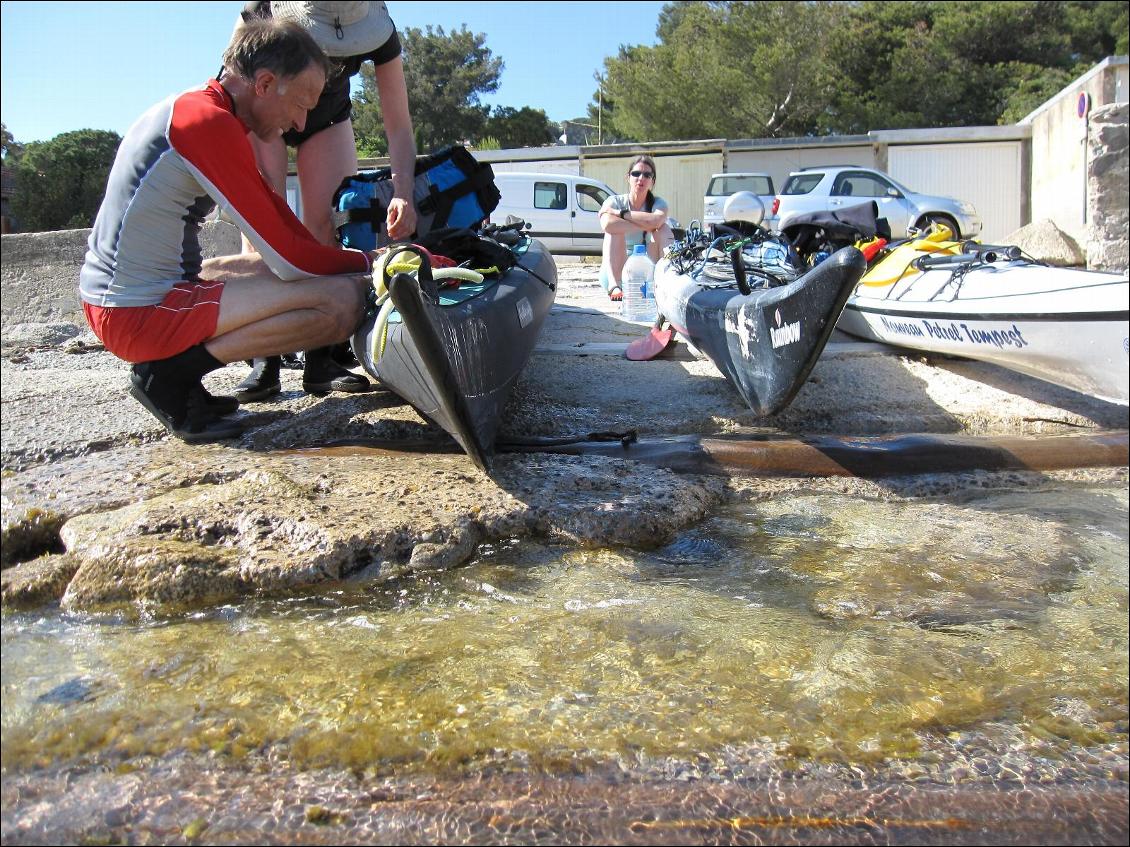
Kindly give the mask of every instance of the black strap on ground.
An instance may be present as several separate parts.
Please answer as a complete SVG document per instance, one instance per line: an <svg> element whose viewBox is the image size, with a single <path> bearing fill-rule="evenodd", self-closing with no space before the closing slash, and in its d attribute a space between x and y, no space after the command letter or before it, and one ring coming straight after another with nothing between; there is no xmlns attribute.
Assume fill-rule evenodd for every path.
<svg viewBox="0 0 1130 847"><path fill-rule="evenodd" d="M534 439L497 444L498 452L541 452L630 459L681 472L735 476L779 476L802 477L848 476L873 478L947 472L1027 470L1038 471L1093 467L1121 467L1130 464L1130 442L1126 431L1041 436L988 436L929 434L870 437L816 435L801 437L776 436L745 436L723 437L681 436L600 440L589 437Z"/></svg>
<svg viewBox="0 0 1130 847"><path fill-rule="evenodd" d="M589 443L601 443L618 442L625 448L638 441L638 433L635 429L622 432L610 431L591 432L581 435L512 437L505 439L499 439L496 443L496 452L555 452L549 448Z"/></svg>

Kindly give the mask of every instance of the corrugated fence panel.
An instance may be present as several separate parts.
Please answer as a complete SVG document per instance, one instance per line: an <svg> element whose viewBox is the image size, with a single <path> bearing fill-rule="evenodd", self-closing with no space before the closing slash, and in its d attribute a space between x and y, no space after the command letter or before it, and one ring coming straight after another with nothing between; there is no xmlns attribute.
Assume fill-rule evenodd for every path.
<svg viewBox="0 0 1130 847"><path fill-rule="evenodd" d="M976 207L982 219L984 228L978 239L990 243L1004 239L1023 224L1022 191L1022 146L1020 142L962 143L890 146L888 152L889 173L909 188L920 193L947 196L970 202Z"/></svg>
<svg viewBox="0 0 1130 847"><path fill-rule="evenodd" d="M533 160L488 162L495 173L514 172L526 172L571 175L580 175L579 162L575 160L567 160L555 159L553 160Z"/></svg>
<svg viewBox="0 0 1130 847"><path fill-rule="evenodd" d="M671 215L685 227L692 220L701 220L703 213L704 195L712 175L723 171L723 156L719 153L713 154L664 156L656 160L659 173L658 193L668 201Z"/></svg>
<svg viewBox="0 0 1130 847"><path fill-rule="evenodd" d="M870 145L861 145L857 146L817 148L807 147L796 151L797 165L794 170L805 168L838 165L868 167L874 167L874 155Z"/></svg>
<svg viewBox="0 0 1130 847"><path fill-rule="evenodd" d="M628 190L626 173L634 156L624 156L600 158L591 158L586 156L582 162L581 175L604 182L618 193L624 193Z"/></svg>
<svg viewBox="0 0 1130 847"><path fill-rule="evenodd" d="M703 213L703 198L710 178L713 174L723 172L721 151L715 153L695 154L673 154L653 156L656 162L657 178L655 192L668 202L671 216L685 227L691 220L701 220ZM620 194L628 191L627 171L635 156L584 159L583 175L604 181Z"/></svg>

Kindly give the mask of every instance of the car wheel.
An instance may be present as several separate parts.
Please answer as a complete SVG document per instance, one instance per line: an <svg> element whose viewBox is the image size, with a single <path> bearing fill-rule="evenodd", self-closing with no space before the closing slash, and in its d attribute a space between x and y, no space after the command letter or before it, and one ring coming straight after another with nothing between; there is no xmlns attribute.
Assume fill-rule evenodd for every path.
<svg viewBox="0 0 1130 847"><path fill-rule="evenodd" d="M953 234L953 240L960 240L961 236L960 230L955 220L950 216L942 214L926 214L920 221L918 225L919 230L923 231L929 228L931 224L938 223L947 227Z"/></svg>

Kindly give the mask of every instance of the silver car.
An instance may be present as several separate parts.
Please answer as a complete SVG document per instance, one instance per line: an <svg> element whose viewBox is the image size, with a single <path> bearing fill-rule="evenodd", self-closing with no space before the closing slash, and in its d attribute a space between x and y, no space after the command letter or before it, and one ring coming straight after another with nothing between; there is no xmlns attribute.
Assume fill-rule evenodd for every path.
<svg viewBox="0 0 1130 847"><path fill-rule="evenodd" d="M775 197L774 185L770 174L759 172L731 172L712 175L704 197L704 210L702 223L707 229L711 224L722 223L724 205L729 196L739 191L748 191L758 196L764 205L766 218Z"/></svg>
<svg viewBox="0 0 1130 847"><path fill-rule="evenodd" d="M782 191L773 202L767 224L776 232L788 227L795 216L820 211L834 211L873 200L877 203L880 217L888 220L893 238L907 237L910 228L923 229L932 221L943 223L953 231L956 238L973 238L983 230L981 218L972 204L948 197L919 194L905 187L886 174L872 169L849 166L809 168L790 174Z"/></svg>

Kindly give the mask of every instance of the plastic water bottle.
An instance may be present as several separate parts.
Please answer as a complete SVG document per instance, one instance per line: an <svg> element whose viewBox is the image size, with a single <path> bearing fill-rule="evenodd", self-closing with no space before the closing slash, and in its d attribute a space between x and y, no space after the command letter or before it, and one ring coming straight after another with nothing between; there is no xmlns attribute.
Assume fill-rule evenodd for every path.
<svg viewBox="0 0 1130 847"><path fill-rule="evenodd" d="M633 253L628 257L623 270L623 297L621 314L627 320L635 322L653 322L657 316L657 308L654 293L654 276L655 266L647 254L645 245L641 244L635 246Z"/></svg>

